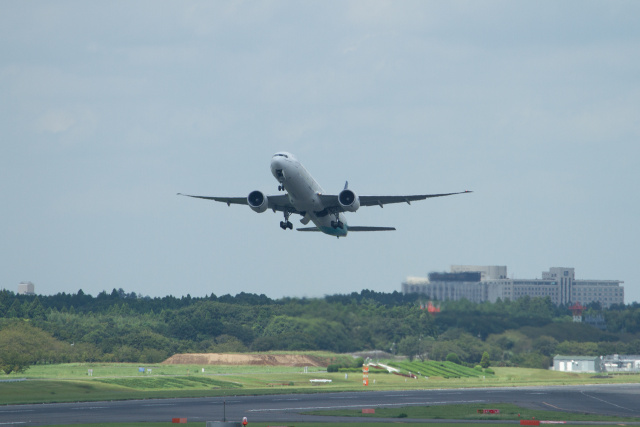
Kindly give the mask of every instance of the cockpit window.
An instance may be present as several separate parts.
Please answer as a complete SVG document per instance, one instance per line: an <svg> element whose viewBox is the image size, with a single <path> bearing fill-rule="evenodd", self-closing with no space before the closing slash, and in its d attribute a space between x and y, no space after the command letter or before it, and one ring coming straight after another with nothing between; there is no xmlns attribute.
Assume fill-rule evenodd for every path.
<svg viewBox="0 0 640 427"><path fill-rule="evenodd" d="M279 154L275 154L274 157L278 157L280 156L288 159L288 156L285 154L277 153Z"/></svg>

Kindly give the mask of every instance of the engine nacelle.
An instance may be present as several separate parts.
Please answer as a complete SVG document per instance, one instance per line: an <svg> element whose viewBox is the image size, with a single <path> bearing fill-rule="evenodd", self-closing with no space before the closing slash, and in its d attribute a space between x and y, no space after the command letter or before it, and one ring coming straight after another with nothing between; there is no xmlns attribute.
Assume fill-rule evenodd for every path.
<svg viewBox="0 0 640 427"><path fill-rule="evenodd" d="M251 192L248 196L247 199L248 204L252 210L258 213L262 213L266 211L268 207L268 197L261 192L256 190Z"/></svg>
<svg viewBox="0 0 640 427"><path fill-rule="evenodd" d="M360 206L360 202L358 197L352 190L348 189L343 189L345 190L341 191L338 197L341 207L346 211L350 212L354 212L358 210Z"/></svg>

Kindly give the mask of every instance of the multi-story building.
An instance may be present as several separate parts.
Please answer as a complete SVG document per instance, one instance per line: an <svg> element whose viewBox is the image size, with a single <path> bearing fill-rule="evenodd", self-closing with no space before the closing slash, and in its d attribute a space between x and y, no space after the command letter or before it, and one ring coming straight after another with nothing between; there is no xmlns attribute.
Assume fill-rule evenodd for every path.
<svg viewBox="0 0 640 427"><path fill-rule="evenodd" d="M464 298L474 302L480 302L487 301L494 302L499 298L503 299L516 300L524 296L537 297L549 297L555 305L566 305L576 303L587 304L593 302L600 302L602 306L606 308L613 304L624 304L624 292L623 281L615 280L576 280L574 268L566 268L554 267L542 273L542 279L508 279L506 266L465 266L453 265L450 273L431 273L428 278L409 277L402 284L402 293L419 293L438 300L456 300Z"/></svg>
<svg viewBox="0 0 640 427"><path fill-rule="evenodd" d="M21 282L18 286L18 294L27 295L35 295L35 288L33 283L31 282Z"/></svg>

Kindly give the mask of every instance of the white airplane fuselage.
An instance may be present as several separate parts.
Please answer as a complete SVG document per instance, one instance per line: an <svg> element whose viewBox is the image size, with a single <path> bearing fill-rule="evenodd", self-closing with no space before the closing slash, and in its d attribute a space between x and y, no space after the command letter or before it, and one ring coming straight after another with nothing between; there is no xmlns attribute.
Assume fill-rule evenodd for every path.
<svg viewBox="0 0 640 427"><path fill-rule="evenodd" d="M302 221L304 225L310 221L321 231L326 234L339 237L347 236L348 226L344 214L340 214L328 213L319 196L325 192L302 164L292 154L285 152L279 152L273 156L270 167L273 175L287 193L290 202L298 211L307 213ZM343 223L343 227L333 227L331 222L336 220Z"/></svg>

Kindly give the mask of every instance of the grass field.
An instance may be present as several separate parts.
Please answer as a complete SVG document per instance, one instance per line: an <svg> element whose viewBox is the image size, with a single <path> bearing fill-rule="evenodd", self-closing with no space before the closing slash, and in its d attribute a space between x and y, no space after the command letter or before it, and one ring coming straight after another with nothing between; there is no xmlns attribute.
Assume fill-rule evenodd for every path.
<svg viewBox="0 0 640 427"><path fill-rule="evenodd" d="M324 392L492 387L617 383L640 383L640 375L627 375L596 378L591 374L564 373L551 371L519 368L494 368L496 375L464 378L423 377L412 379L395 375L369 373L369 387L362 386L362 375L358 373L328 373L321 368L310 368L304 374L304 368L253 366L142 365L136 364L100 364L37 365L21 375L2 375L0 380L23 378L27 380L14 382L0 382L0 403L5 404L116 400L160 398L197 397ZM500 416L478 415L476 405L449 405L438 407L377 408L375 417L396 418L396 422L363 422L349 423L350 427L374 426L379 427L396 425L406 419L433 419L482 420L484 426L498 426L505 422L517 423L518 412L522 418L569 421L577 424L581 421L623 424L632 421L638 423L640 419L608 417L530 410L507 404L490 404L491 409L500 409ZM361 411L346 410L342 411L318 411L318 415L362 416ZM176 425L171 423L120 423L117 427L156 427ZM331 423L296 423L297 427L322 427L336 425ZM317 378L333 380L330 384L314 385L308 380ZM102 427L108 424L74 424L74 427ZM250 422L251 426L287 425L280 423L258 423ZM451 426L451 422L441 423L429 423L430 427ZM188 424L205 427L204 422ZM88 369L93 369L93 376L88 375ZM139 371L144 366L145 374Z"/></svg>
<svg viewBox="0 0 640 427"><path fill-rule="evenodd" d="M98 423L94 424L80 424L64 425L64 427L135 427L174 427L180 424L164 423L127 423L111 424ZM315 423L299 422L287 424L288 423L276 423L250 422L248 426L253 427L287 426L290 427L335 427L336 423ZM394 422L362 422L348 423L348 427L396 427L403 421L399 420ZM459 423L445 422L429 422L428 427L441 427L466 426L469 424L464 422ZM505 423L486 423L482 422L481 427L504 427ZM611 423L605 424L590 423L588 424L570 424L574 427L592 427L595 425L611 425ZM188 422L189 426L206 427L206 422ZM415 426L420 424L406 424ZM58 427L63 427L63 425L58 425Z"/></svg>
<svg viewBox="0 0 640 427"><path fill-rule="evenodd" d="M581 374L519 368L494 368L495 375L482 377L452 378L435 377L411 379L395 375L369 373L369 387L362 386L362 375L357 373L328 373L319 368L308 368L308 373L303 373L303 368L286 367L246 366L147 365L128 364L99 364L36 365L23 374L1 375L0 380L6 379L27 378L24 382L0 382L0 402L7 404L136 399L155 398L199 397L321 392L427 389L588 384L617 383L640 383L640 375L613 376L609 378L596 378L591 374ZM330 384L312 385L311 379L332 379ZM142 373L137 370L142 367L151 369L151 373ZM93 369L93 376L88 376L88 369Z"/></svg>
<svg viewBox="0 0 640 427"><path fill-rule="evenodd" d="M5 377L20 377L34 379L73 379L88 378L88 370L93 369L93 378L104 377L113 377L132 376L136 377L174 375L179 376L198 374L212 375L261 373L262 374L303 372L304 368L298 367L245 365L247 366L236 366L178 365L148 364L115 363L69 363L71 364L48 365L34 365L22 374L15 374ZM318 367L308 367L308 372L315 372L326 371L326 368ZM139 368L145 368L145 373L139 372ZM147 373L148 368L152 371ZM0 379L4 379L1 374Z"/></svg>
<svg viewBox="0 0 640 427"><path fill-rule="evenodd" d="M111 427L115 426L120 427L175 427L180 424L164 423L132 423L106 424L99 423L95 424L79 424L67 425L70 427ZM269 423L251 422L248 426L255 427L285 426L298 427L335 427L336 424L332 423L297 423L293 424L279 423ZM397 423L386 423L372 422L368 423L349 423L349 427L397 427ZM455 426L455 424L449 423L429 423L429 427L448 427ZM189 426L206 427L206 422L188 422ZM504 424L483 424L483 427L504 427Z"/></svg>
<svg viewBox="0 0 640 427"><path fill-rule="evenodd" d="M529 409L512 404L500 403L484 403L480 406L476 404L457 404L438 406L415 406L400 408L376 408L374 414L362 414L361 410L353 410L349 409L341 410L315 411L305 413L311 415L321 415L382 418L437 419L505 421L510 420L533 419L555 421L578 421L601 422L640 422L640 418L605 416L590 414L583 414ZM479 414L478 409L498 409L500 414Z"/></svg>

